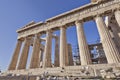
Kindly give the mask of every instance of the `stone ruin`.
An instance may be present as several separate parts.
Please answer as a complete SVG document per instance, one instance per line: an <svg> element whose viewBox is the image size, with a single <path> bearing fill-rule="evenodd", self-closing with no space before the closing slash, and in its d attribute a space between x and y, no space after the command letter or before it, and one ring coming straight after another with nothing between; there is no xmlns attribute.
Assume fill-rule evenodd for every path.
<svg viewBox="0 0 120 80"><path fill-rule="evenodd" d="M87 79L94 78L119 78L120 76L120 5L120 0L99 0L102 1L96 0L90 0L93 2L88 4L59 15L46 20L45 22L40 22L36 23L33 21L17 31L18 35L16 47L10 64L7 71L3 73L1 77L0 76L0 80L4 80L4 78L9 77L9 79L15 77L13 78L18 78L18 77L32 80L39 80L43 78L53 79L60 78L61 80L66 79L74 79L89 78ZM80 64L78 65L74 65L73 63L74 59L73 61L72 49L71 44L68 43L66 39L66 31L69 26L76 26L78 43L79 49ZM86 38L84 34L83 25L85 22L93 20L96 23L97 27L100 37L100 43L90 45L86 42ZM52 64L51 57L51 44L52 39L55 39L55 54L54 65ZM28 57L29 47L32 46L32 55L30 64L29 69L26 69L27 59ZM93 48L97 48L96 49L99 54L99 56L93 59L90 52ZM60 37L52 33L56 31L59 30L60 32ZM46 35L44 38L40 36L44 35L45 33ZM40 43L45 42L45 45L44 45ZM22 52L21 49L22 44L23 45ZM21 51L21 55L19 55L20 51ZM97 1L99 3L94 3Z"/></svg>

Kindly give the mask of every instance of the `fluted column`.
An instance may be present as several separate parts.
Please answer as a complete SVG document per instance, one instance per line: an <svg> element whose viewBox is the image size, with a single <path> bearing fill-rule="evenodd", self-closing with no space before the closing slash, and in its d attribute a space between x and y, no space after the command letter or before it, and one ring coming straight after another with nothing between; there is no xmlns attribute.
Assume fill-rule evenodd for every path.
<svg viewBox="0 0 120 80"><path fill-rule="evenodd" d="M118 10L116 11L115 12L115 17L117 22L118 22L120 28L120 11Z"/></svg>
<svg viewBox="0 0 120 80"><path fill-rule="evenodd" d="M55 67L59 67L59 38L55 38Z"/></svg>
<svg viewBox="0 0 120 80"><path fill-rule="evenodd" d="M26 69L26 67L28 56L30 44L30 42L28 38L25 38L24 44L20 58L19 64L18 65L18 69L17 67L18 71L20 69Z"/></svg>
<svg viewBox="0 0 120 80"><path fill-rule="evenodd" d="M39 63L40 59L39 61L40 58L39 58L40 44L40 35L38 34L36 34L34 38L33 47L32 56L30 66L30 68L39 68Z"/></svg>
<svg viewBox="0 0 120 80"><path fill-rule="evenodd" d="M40 50L39 53L39 66L42 67L42 65L43 59L42 61L43 57L43 50Z"/></svg>
<svg viewBox="0 0 120 80"><path fill-rule="evenodd" d="M65 59L65 66L69 66L69 56L68 51L69 53L68 48L67 44L66 43L66 48Z"/></svg>
<svg viewBox="0 0 120 80"><path fill-rule="evenodd" d="M76 21L75 24L76 24L77 32L78 42L80 54L81 65L87 65L92 63L90 56L90 53L87 42L86 41L85 34L84 36L83 22Z"/></svg>
<svg viewBox="0 0 120 80"><path fill-rule="evenodd" d="M65 27L61 27L60 30L60 67L64 67L65 65L65 60L66 48L66 28Z"/></svg>
<svg viewBox="0 0 120 80"><path fill-rule="evenodd" d="M19 56L22 43L22 41L20 40L18 40L16 46L16 47L13 54L11 62L9 66L8 70L15 70L17 65L18 59Z"/></svg>
<svg viewBox="0 0 120 80"><path fill-rule="evenodd" d="M49 30L48 29L46 36L47 36L46 39L45 49L43 61L43 68L47 67L51 67L52 66L51 61L51 55L52 41L52 32Z"/></svg>
<svg viewBox="0 0 120 80"><path fill-rule="evenodd" d="M108 63L119 63L120 61L120 57L118 49L116 47L115 43L114 43L110 34L102 18L103 17L97 16L95 19L97 25L98 31L100 35L101 40L103 47L103 48L105 52L105 54L107 58Z"/></svg>
<svg viewBox="0 0 120 80"><path fill-rule="evenodd" d="M108 29L109 28L111 29L109 31L113 39L113 40L115 43L119 51L120 54L120 36L118 35L119 31L120 30L118 25L116 21L116 20L113 19L112 21L111 16L107 16L105 19L105 23Z"/></svg>
<svg viewBox="0 0 120 80"><path fill-rule="evenodd" d="M114 24L112 25L111 26L113 27L111 27L112 29L113 34L114 36L114 40L116 44L120 54L120 35L118 35L119 31L117 30L119 30L117 24L116 25Z"/></svg>
<svg viewBox="0 0 120 80"><path fill-rule="evenodd" d="M72 66L73 64L73 57L72 52L72 48L71 44L66 45L68 46L68 55L69 59L68 57L69 62L69 66Z"/></svg>
<svg viewBox="0 0 120 80"><path fill-rule="evenodd" d="M112 30L111 27L111 20L112 22L111 17L113 16L106 16L105 18L105 22L106 26L109 30L111 37L114 38L114 35L112 31L110 30ZM113 25L112 27L114 27Z"/></svg>
<svg viewBox="0 0 120 80"><path fill-rule="evenodd" d="M65 66L68 66L69 64L69 56L68 51L69 53L68 49L68 45L66 41L66 47L65 60Z"/></svg>

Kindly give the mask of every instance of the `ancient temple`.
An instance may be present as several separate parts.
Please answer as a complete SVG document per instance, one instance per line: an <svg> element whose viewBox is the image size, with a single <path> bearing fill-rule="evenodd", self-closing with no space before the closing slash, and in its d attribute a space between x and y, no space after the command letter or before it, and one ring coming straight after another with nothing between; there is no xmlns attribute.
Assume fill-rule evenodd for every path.
<svg viewBox="0 0 120 80"><path fill-rule="evenodd" d="M46 22L40 22L36 23L32 21L28 24L17 31L18 35L16 47L11 60L8 70L5 74L12 74L17 75L15 74L24 75L29 75L39 77L46 72L50 75L53 76L67 76L82 77L80 76L87 77L94 77L98 76L105 77L115 78L120 76L120 5L120 0L105 0L103 1L95 4L91 3L59 15L46 20ZM79 49L80 65L74 65L73 62L72 48L71 44L68 43L66 39L66 31L68 27L75 25L73 26L75 26L77 31L76 30L77 36ZM100 42L101 43L97 44L88 45L84 32L83 25L85 22L93 20L96 25L97 28L100 36ZM55 52L54 67L51 60L51 53L52 39L55 39ZM30 46L32 46L32 55L29 67L29 69L26 69L27 60L28 58L28 54ZM101 54L97 57L93 59L90 51L94 49L93 48L97 50L98 53L104 53L102 54ZM60 33L60 36L55 35L57 34L52 34L59 29ZM90 0L93 2L100 1L98 0ZM44 37L40 37L45 34L46 36L43 38ZM40 43L45 42L45 45L44 45ZM20 54L20 50L22 50L21 55ZM21 49L22 44L23 48ZM98 63L96 64L93 63Z"/></svg>

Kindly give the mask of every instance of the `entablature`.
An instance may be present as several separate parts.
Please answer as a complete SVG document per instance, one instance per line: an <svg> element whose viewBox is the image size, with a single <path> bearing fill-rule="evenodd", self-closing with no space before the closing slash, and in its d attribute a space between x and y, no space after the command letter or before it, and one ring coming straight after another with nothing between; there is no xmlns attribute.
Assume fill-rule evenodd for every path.
<svg viewBox="0 0 120 80"><path fill-rule="evenodd" d="M39 22L24 28L17 30L18 34L18 39L20 39L20 38L36 34L36 33L40 33L45 32L45 31L50 29L55 30L59 29L59 27L66 25L68 25L68 27L71 26L73 26L75 22L75 21L79 20L83 20L85 23L85 21L94 20L94 17L98 15L100 15L105 16L110 14L114 12L115 10L120 8L120 0L108 0L110 1L106 1L101 3L96 4L98 3L91 3L79 8L77 8L68 12L62 14L46 20L46 22Z"/></svg>

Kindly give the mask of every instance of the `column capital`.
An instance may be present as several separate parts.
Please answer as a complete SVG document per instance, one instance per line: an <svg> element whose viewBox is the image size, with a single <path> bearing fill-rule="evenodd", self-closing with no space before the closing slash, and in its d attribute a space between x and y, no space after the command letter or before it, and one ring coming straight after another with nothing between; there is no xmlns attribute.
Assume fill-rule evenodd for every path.
<svg viewBox="0 0 120 80"><path fill-rule="evenodd" d="M31 40L32 38L33 37L28 37L28 36L24 38L24 42L26 40Z"/></svg>
<svg viewBox="0 0 120 80"><path fill-rule="evenodd" d="M37 33L33 36L38 37L42 34L38 33Z"/></svg>
<svg viewBox="0 0 120 80"><path fill-rule="evenodd" d="M113 10L113 12L120 11L120 8L117 8Z"/></svg>
<svg viewBox="0 0 120 80"><path fill-rule="evenodd" d="M95 19L103 16L100 15L96 15L94 18L94 20L97 20Z"/></svg>
<svg viewBox="0 0 120 80"><path fill-rule="evenodd" d="M104 17L100 14L98 14L92 19L96 20L98 18L102 18Z"/></svg>
<svg viewBox="0 0 120 80"><path fill-rule="evenodd" d="M82 24L85 22L82 20L79 20L75 21L75 24L83 23Z"/></svg>
<svg viewBox="0 0 120 80"><path fill-rule="evenodd" d="M24 41L21 39L17 39L17 41Z"/></svg>
<svg viewBox="0 0 120 80"><path fill-rule="evenodd" d="M31 45L32 37L25 37L23 41L27 44L25 45L29 45L30 46Z"/></svg>
<svg viewBox="0 0 120 80"><path fill-rule="evenodd" d="M48 30L47 28L46 33L48 32L53 33L53 30L49 29Z"/></svg>
<svg viewBox="0 0 120 80"><path fill-rule="evenodd" d="M67 29L67 26L69 25L66 24L62 26L61 25L60 29L63 28Z"/></svg>

